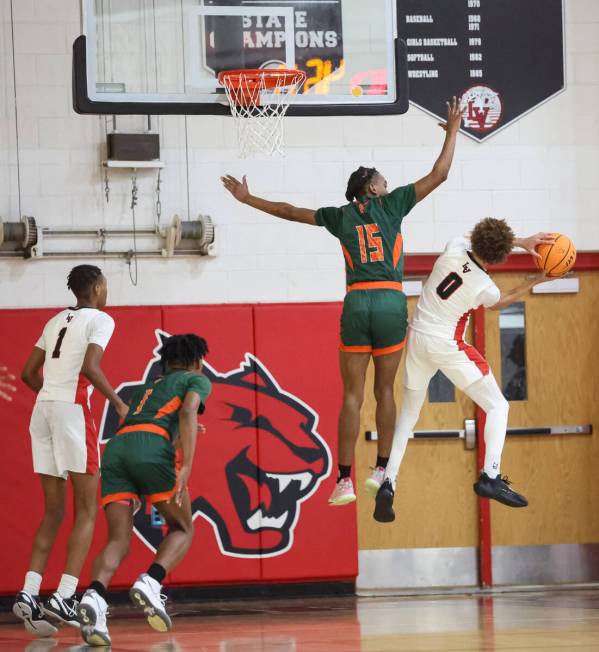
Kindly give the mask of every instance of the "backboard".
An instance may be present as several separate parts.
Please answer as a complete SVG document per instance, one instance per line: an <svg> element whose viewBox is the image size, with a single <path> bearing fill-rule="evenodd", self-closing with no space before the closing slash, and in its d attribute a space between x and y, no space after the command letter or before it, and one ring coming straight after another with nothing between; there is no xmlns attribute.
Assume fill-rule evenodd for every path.
<svg viewBox="0 0 599 652"><path fill-rule="evenodd" d="M283 68L304 70L307 81L294 99L287 115L351 115L403 113L408 109L408 81L405 43L398 38L396 0L202 0L82 0L83 33L73 45L73 101L76 112L98 114L229 114L224 92L216 77L222 70L246 68Z"/></svg>

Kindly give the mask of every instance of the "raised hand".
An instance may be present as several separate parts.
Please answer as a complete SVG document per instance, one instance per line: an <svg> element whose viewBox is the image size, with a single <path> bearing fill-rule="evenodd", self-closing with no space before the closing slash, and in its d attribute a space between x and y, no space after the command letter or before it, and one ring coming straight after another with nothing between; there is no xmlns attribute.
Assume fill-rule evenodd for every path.
<svg viewBox="0 0 599 652"><path fill-rule="evenodd" d="M449 133L457 133L461 126L462 117L465 109L460 107L460 99L453 95L451 102L446 102L447 106L447 123L439 123L440 126Z"/></svg>
<svg viewBox="0 0 599 652"><path fill-rule="evenodd" d="M244 175L241 182L231 175L226 175L220 178L224 186L238 201L245 203L250 194L247 183L246 176Z"/></svg>

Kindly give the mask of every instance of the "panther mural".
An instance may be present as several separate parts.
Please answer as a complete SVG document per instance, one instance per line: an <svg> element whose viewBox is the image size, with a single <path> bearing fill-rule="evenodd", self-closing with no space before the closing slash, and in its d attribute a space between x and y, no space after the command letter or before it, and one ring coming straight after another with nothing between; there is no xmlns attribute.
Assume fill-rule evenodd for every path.
<svg viewBox="0 0 599 652"><path fill-rule="evenodd" d="M312 497L331 470L331 451L317 430L318 414L297 397L282 389L263 362L250 353L246 353L238 369L220 372L205 362L203 373L213 382L213 392L208 402L206 412L199 418L206 427L206 433L198 435L194 466L189 485L194 517L201 516L212 524L221 552L226 555L240 557L264 557L284 554L293 544L293 532L299 522L301 503ZM135 516L135 532L148 547L156 549L163 537L163 529L155 514L143 504ZM138 386L160 375L159 350L168 333L156 329L157 342L142 377L138 380L122 383L116 391L126 403ZM118 418L113 408L107 402L100 427L101 442L107 442L118 428Z"/></svg>

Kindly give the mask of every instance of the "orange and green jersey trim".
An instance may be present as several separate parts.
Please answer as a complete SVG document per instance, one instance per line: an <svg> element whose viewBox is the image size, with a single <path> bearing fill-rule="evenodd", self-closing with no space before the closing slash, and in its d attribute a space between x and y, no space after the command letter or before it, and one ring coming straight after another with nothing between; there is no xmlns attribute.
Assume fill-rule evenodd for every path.
<svg viewBox="0 0 599 652"><path fill-rule="evenodd" d="M179 412L189 391L198 394L202 403L206 402L211 390L211 382L204 376L191 371L179 370L174 370L142 386L134 392L131 400L130 409L124 422L118 431L117 435L143 431L157 434L168 439L173 440L178 429Z"/></svg>
<svg viewBox="0 0 599 652"><path fill-rule="evenodd" d="M120 428L116 433L117 436L132 432L147 432L159 435L165 438L170 440L170 436L169 431L162 427L155 424L150 423L146 424L141 423Z"/></svg>
<svg viewBox="0 0 599 652"><path fill-rule="evenodd" d="M365 282L357 282L352 284L347 287L347 292L359 290L373 290L386 289L398 291L402 292L403 287L401 282L391 281L367 281Z"/></svg>

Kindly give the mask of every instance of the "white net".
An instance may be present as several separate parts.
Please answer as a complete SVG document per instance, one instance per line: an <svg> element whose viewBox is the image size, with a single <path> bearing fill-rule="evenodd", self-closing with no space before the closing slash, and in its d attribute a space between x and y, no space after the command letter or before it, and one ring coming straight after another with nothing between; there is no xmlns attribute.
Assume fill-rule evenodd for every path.
<svg viewBox="0 0 599 652"><path fill-rule="evenodd" d="M283 154L283 120L290 103L301 87L305 79L305 74L301 71L277 70L238 70L220 72L219 79L224 86L237 131L240 157L245 158L257 153L264 153L270 155Z"/></svg>

